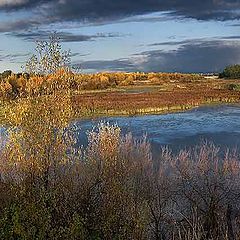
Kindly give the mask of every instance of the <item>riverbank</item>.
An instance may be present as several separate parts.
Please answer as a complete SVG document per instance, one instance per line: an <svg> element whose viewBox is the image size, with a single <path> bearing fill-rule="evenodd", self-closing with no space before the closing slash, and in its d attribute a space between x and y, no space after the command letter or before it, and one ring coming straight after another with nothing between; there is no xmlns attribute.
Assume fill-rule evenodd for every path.
<svg viewBox="0 0 240 240"><path fill-rule="evenodd" d="M78 116L86 117L107 116L126 116L146 114L162 114L179 111L183 111L206 104L231 103L240 103L240 92L235 90L229 90L227 86L230 84L240 84L239 80L232 81L226 80L208 80L191 83L168 83L168 85L162 85L154 86L150 85L134 86L103 92L88 92L72 95L72 102L74 110Z"/></svg>
<svg viewBox="0 0 240 240"><path fill-rule="evenodd" d="M44 104L54 108L61 109L61 112L66 110L71 111L71 118L75 119L100 117L105 116L128 116L154 114L161 114L184 111L196 107L208 104L236 103L240 103L240 91L236 90L231 90L228 86L232 84L239 85L240 80L224 80L209 79L205 80L190 82L169 82L166 84L153 85L148 83L135 85L102 90L57 92L58 100L56 101L54 97L50 95L45 95L37 97L21 98L14 100L2 102L0 109L0 122L9 122L11 119L7 116L9 111L14 112L21 112L29 108L29 103L32 108L41 101L45 102Z"/></svg>

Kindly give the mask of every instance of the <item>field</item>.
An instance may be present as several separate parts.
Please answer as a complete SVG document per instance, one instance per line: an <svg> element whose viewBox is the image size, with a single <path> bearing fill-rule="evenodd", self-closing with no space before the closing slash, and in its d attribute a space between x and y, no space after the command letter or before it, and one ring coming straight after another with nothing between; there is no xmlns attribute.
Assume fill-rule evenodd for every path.
<svg viewBox="0 0 240 240"><path fill-rule="evenodd" d="M240 81L236 79L232 80L228 79L206 78L198 75L184 74L178 74L152 73L148 74L144 73L106 73L89 75L67 74L61 72L53 75L38 77L40 76L33 76L26 80L22 76L18 77L12 75L6 80L2 80L1 84L2 88L1 96L2 94L2 110L13 103L19 107L24 102L43 98L47 98L53 94L57 94L70 99L72 110L73 108L73 118L82 118L102 116L125 115L152 114L158 114L178 111L182 111L205 104L228 103L240 103L240 97L239 91Z"/></svg>
<svg viewBox="0 0 240 240"><path fill-rule="evenodd" d="M120 87L116 89L111 89L107 91L87 91L80 93L75 93L72 98L73 106L80 115L94 116L101 115L126 115L163 113L177 111L181 111L204 104L219 103L236 103L240 102L240 96L239 91L233 90L229 90L229 85L234 84L240 84L240 80L226 80L206 79L189 83L179 82L170 82L159 85L154 85L147 83L144 84L139 82L134 85L124 87Z"/></svg>

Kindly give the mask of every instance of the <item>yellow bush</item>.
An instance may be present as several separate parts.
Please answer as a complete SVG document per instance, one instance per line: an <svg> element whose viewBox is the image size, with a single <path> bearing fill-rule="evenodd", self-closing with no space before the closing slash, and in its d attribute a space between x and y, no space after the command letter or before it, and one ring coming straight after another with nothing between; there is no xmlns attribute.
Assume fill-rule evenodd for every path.
<svg viewBox="0 0 240 240"><path fill-rule="evenodd" d="M6 98L11 95L12 91L12 85L8 82L4 82L0 83L0 96L3 96L1 97Z"/></svg>
<svg viewBox="0 0 240 240"><path fill-rule="evenodd" d="M19 92L20 94L24 92L26 87L26 80L25 78L21 76L22 77L18 78L17 75L13 74L7 78L7 82L8 81L10 85L11 83L12 89L13 91L18 94Z"/></svg>
<svg viewBox="0 0 240 240"><path fill-rule="evenodd" d="M31 94L32 95L39 94L40 89L44 81L44 78L42 77L36 76L32 76L26 83L26 89L27 93Z"/></svg>

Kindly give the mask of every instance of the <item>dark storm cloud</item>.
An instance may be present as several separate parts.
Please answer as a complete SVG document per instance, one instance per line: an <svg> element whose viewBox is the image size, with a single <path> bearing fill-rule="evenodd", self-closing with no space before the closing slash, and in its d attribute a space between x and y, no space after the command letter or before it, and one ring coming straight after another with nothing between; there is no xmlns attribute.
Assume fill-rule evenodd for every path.
<svg viewBox="0 0 240 240"><path fill-rule="evenodd" d="M202 41L195 43L191 40L190 40L176 50L170 51L157 50L144 52L134 56L145 60L140 64L136 61L135 65L133 59L129 59L108 61L96 61L84 62L82 63L83 69L94 69L97 71L103 70L116 71L136 71L140 69L147 72L198 72L196 73L205 72L220 72L228 65L240 63L240 42L224 41Z"/></svg>
<svg viewBox="0 0 240 240"><path fill-rule="evenodd" d="M84 70L97 71L136 71L136 66L127 59L117 59L115 60L106 60L86 61L79 64L75 63L74 66L75 67L79 67Z"/></svg>
<svg viewBox="0 0 240 240"><path fill-rule="evenodd" d="M51 11L54 14L52 19L77 20L94 20L101 21L121 18L129 16L138 15L162 11L171 11L171 15L176 15L204 20L213 19L223 20L230 19L239 19L240 15L240 5L240 0L191 0L193 1L185 0L175 0L171 1L165 0L140 0L136 1L122 0L115 1L109 0L87 0L83 1L71 0L61 0L63 1L52 2L53 7Z"/></svg>
<svg viewBox="0 0 240 240"><path fill-rule="evenodd" d="M46 3L57 2L59 1L51 0L1 0L0 3L0 11L1 9L4 10L15 11L21 9L33 8L39 6L40 6Z"/></svg>
<svg viewBox="0 0 240 240"><path fill-rule="evenodd" d="M0 22L0 33L10 32L15 31L20 31L22 30L31 28L37 26L41 24L41 21L34 20L20 19L18 20L6 22Z"/></svg>
<svg viewBox="0 0 240 240"><path fill-rule="evenodd" d="M151 51L146 52L142 53L146 58L147 60L144 64L145 71L156 71L179 72L218 72L223 70L225 66L233 64L240 63L240 42L222 41L202 41L198 43L194 43L190 41L176 50L166 52L161 50Z"/></svg>
<svg viewBox="0 0 240 240"><path fill-rule="evenodd" d="M189 43L189 40L183 40L181 41L172 41L162 42L150 44L148 46L152 47L159 46L173 46L185 44Z"/></svg>
<svg viewBox="0 0 240 240"><path fill-rule="evenodd" d="M28 59L31 55L31 53L24 53L8 54L3 54L3 51L0 50L0 61L8 61L12 63L24 63L27 57ZM71 53L71 57L76 57L76 56L80 57L84 57L90 54L88 53L89 54L85 54L74 52L76 53Z"/></svg>
<svg viewBox="0 0 240 240"><path fill-rule="evenodd" d="M121 37L124 36L118 33L98 33L94 35L88 35L76 34L65 32L57 32L57 34L60 38L61 42L75 42L94 41L95 39L102 38L110 38ZM15 32L9 33L9 35L22 38L25 40L30 41L43 40L47 40L52 33L53 32L47 31L29 31L25 32Z"/></svg>
<svg viewBox="0 0 240 240"><path fill-rule="evenodd" d="M15 54L0 54L0 61L8 61L12 63L17 63L21 62L22 63L25 58L30 56L30 53L17 53Z"/></svg>
<svg viewBox="0 0 240 240"><path fill-rule="evenodd" d="M236 39L236 40L240 39L240 35L235 35L237 36L229 36L221 37L221 39L227 39L232 40Z"/></svg>
<svg viewBox="0 0 240 240"><path fill-rule="evenodd" d="M215 39L219 40L217 41L224 40L240 40L240 35L237 35L233 36L223 36L219 37L205 38L201 38L188 40L174 41L159 42L159 43L148 44L147 46L153 47L160 46L173 46L189 44L201 43L205 44L206 42L210 42L214 40Z"/></svg>
<svg viewBox="0 0 240 240"><path fill-rule="evenodd" d="M49 0L3 0L0 4L0 10L6 11L17 11L20 9L31 9L37 17L41 17L42 21L38 21L38 24L72 21L84 23L92 23L99 24L121 19L128 17L159 12L168 12L168 15L181 17L194 18L200 20L223 20L240 19L240 0L191 0L193 1L185 0L174 0L170 1L166 0L117 0ZM159 19L154 17L154 22Z"/></svg>
<svg viewBox="0 0 240 240"><path fill-rule="evenodd" d="M88 53L84 54L75 52L76 53L71 53L70 56L72 57L76 57L76 56L80 57L84 57L90 55L90 53Z"/></svg>

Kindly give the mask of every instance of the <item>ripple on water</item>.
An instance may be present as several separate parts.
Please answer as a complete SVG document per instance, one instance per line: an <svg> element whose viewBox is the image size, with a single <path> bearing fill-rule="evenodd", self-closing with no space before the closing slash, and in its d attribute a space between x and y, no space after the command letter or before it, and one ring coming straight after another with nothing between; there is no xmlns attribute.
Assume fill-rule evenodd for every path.
<svg viewBox="0 0 240 240"><path fill-rule="evenodd" d="M119 117L101 118L93 120L78 121L77 124L83 132L90 129L100 121L108 121L111 123L117 123L122 129L123 133L132 132L133 136L139 138L146 133L149 140L156 149L163 145L169 145L173 148L181 148L197 144L204 140L212 141L216 144L226 147L240 147L240 106L234 105L220 105L218 106L207 106L196 108L186 112L175 113L162 115L151 115L128 117Z"/></svg>

